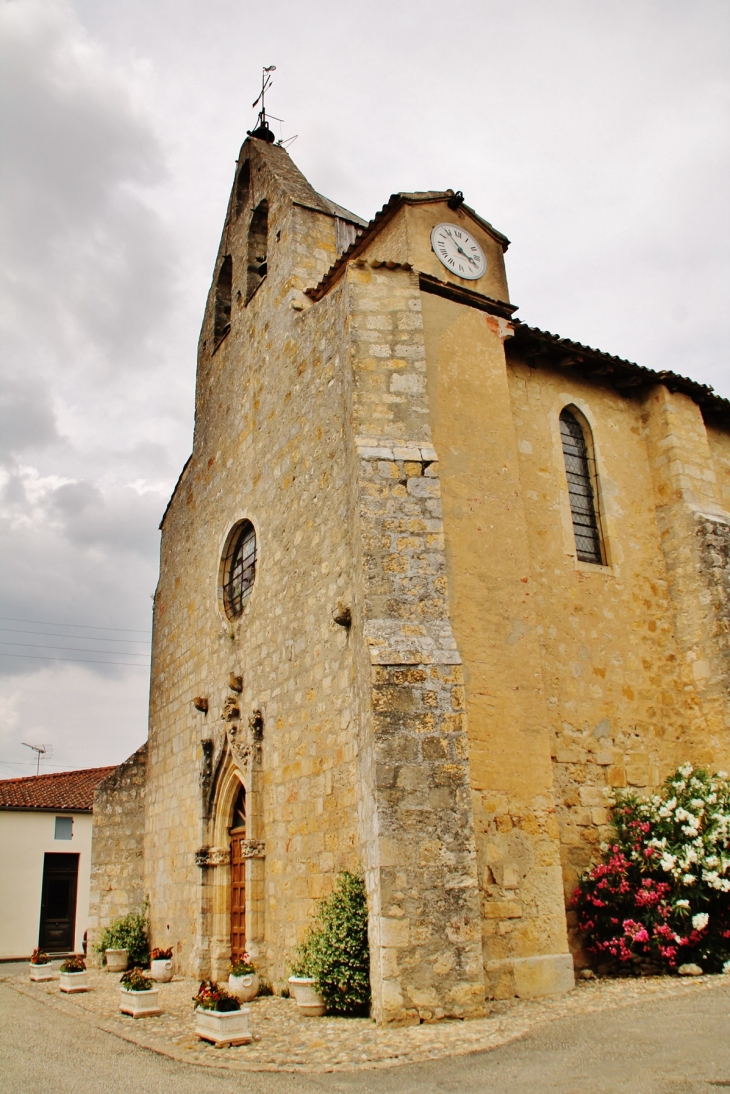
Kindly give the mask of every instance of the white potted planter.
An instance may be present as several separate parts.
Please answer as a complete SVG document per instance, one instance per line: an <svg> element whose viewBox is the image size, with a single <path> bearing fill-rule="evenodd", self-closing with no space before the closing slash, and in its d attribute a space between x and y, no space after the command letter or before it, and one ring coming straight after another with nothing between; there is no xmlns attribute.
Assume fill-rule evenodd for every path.
<svg viewBox="0 0 730 1094"><path fill-rule="evenodd" d="M316 990L315 986L316 982L314 978L290 976L288 980L291 992L297 1004L300 1013L305 1016L323 1016L326 1012L326 1005L322 997Z"/></svg>
<svg viewBox="0 0 730 1094"><path fill-rule="evenodd" d="M122 986L120 992L122 999L120 1005L120 1012L136 1018L161 1015L162 1011L158 1004L159 988L139 991L129 990Z"/></svg>
<svg viewBox="0 0 730 1094"><path fill-rule="evenodd" d="M59 972L60 984L60 990L65 993L85 992L89 990L89 986L87 980L87 970L76 972Z"/></svg>
<svg viewBox="0 0 730 1094"><path fill-rule="evenodd" d="M260 983L258 975L255 971L248 974L238 975L230 974L228 982L231 993L241 1000L247 1002L253 1000L258 993Z"/></svg>
<svg viewBox="0 0 730 1094"><path fill-rule="evenodd" d="M173 959L158 958L152 960L150 964L150 975L152 979L159 983L169 983L173 978Z"/></svg>
<svg viewBox="0 0 730 1094"><path fill-rule="evenodd" d="M195 1033L198 1038L219 1045L227 1044L234 1045L248 1044L253 1040L248 1025L250 1008L242 1008L237 1011L222 1012L207 1010L197 1007L195 1011L196 1026Z"/></svg>
<svg viewBox="0 0 730 1094"><path fill-rule="evenodd" d="M53 980L56 976L50 961L49 962L40 964L35 964L31 962L29 965L30 973L30 980L33 982L41 982Z"/></svg>
<svg viewBox="0 0 730 1094"><path fill-rule="evenodd" d="M128 963L128 954L126 949L106 949L105 954L107 971L114 973L117 972L123 972L127 969Z"/></svg>

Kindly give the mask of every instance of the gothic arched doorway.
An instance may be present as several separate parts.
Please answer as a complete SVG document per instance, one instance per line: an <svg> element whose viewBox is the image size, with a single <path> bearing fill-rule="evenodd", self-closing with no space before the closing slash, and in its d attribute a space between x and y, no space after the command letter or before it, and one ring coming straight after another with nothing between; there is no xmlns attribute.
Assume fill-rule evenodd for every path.
<svg viewBox="0 0 730 1094"><path fill-rule="evenodd" d="M245 877L246 871L245 844L247 836L246 817L246 789L241 785L234 804L232 822L230 830L230 932L231 962L234 963L241 958L246 949L246 888Z"/></svg>

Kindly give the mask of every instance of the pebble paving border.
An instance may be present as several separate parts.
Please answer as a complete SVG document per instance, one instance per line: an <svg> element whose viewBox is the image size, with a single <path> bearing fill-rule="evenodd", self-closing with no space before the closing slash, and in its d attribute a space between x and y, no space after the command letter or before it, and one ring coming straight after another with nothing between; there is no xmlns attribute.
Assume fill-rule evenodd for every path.
<svg viewBox="0 0 730 1094"><path fill-rule="evenodd" d="M600 1011L648 999L695 994L728 982L728 976L707 976L689 979L673 977L582 981L568 994L536 1000L513 1000L488 1003L488 1017L469 1021L450 1021L400 1028L380 1028L366 1018L300 1018L295 1002L277 997L263 997L250 1002L250 1026L255 1040L249 1045L220 1049L197 1040L193 1034L192 997L198 984L192 980L180 978L159 986L162 1016L136 1019L119 1014L118 975L89 969L89 993L63 997L56 982L32 983L24 976L0 976L0 980L21 993L116 1036L185 1063L234 1070L305 1072L347 1071L401 1065L491 1049L517 1039L536 1026L555 1019Z"/></svg>

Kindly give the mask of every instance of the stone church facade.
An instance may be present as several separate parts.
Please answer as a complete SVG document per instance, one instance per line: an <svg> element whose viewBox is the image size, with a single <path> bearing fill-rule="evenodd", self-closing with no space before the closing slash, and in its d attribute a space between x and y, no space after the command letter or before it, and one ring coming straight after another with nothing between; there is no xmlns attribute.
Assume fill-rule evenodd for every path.
<svg viewBox="0 0 730 1094"><path fill-rule="evenodd" d="M224 977L231 954L246 945L265 976L280 986L317 906L343 868L364 873L368 895L374 1016L387 1023L483 1014L485 998L564 991L574 984L566 897L608 833L606 788L654 788L681 761L720 767L730 764L730 405L708 388L668 372L657 373L525 325L509 300L504 260L508 240L451 191L394 195L369 225L316 193L281 148L252 136L242 146L199 344L194 447L163 518L160 579L155 598L149 738L127 841L128 878L149 898L153 945L175 944L182 972ZM100 838L92 885L97 929L107 920L112 892L124 904L107 844Z"/></svg>

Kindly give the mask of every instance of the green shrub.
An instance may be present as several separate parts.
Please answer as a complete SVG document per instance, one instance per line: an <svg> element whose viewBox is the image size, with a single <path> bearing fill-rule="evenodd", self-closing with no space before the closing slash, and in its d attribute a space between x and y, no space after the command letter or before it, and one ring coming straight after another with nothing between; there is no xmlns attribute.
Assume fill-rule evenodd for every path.
<svg viewBox="0 0 730 1094"><path fill-rule="evenodd" d="M611 809L616 838L604 851L603 861L584 874L572 898L589 951L618 966L647 962L669 971L684 963L696 963L709 973L730 969L730 781L723 773L713 776L688 764L667 779L660 792L647 799L628 792L618 797Z"/></svg>
<svg viewBox="0 0 730 1094"><path fill-rule="evenodd" d="M148 936L147 906L144 905L142 912L129 914L104 929L95 948L99 952L105 955L106 949L123 949L127 951L128 959L131 966L144 967L149 966L150 952Z"/></svg>
<svg viewBox="0 0 730 1094"><path fill-rule="evenodd" d="M317 988L331 1012L343 1014L360 1014L368 1012L370 1003L368 924L367 900L363 878L344 871L338 877L334 891L320 903L315 923L297 952L292 968L292 975L314 977Z"/></svg>

